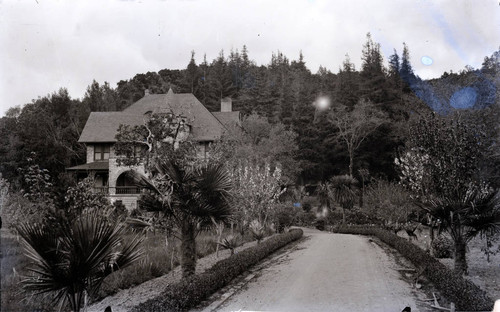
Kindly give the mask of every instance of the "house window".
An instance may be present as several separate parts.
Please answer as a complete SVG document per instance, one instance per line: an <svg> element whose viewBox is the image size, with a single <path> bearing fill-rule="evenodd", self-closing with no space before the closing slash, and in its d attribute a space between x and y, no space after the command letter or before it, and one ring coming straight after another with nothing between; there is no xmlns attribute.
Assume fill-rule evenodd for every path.
<svg viewBox="0 0 500 312"><path fill-rule="evenodd" d="M110 147L111 146L102 144L103 145L95 145L94 148L94 161L106 160L109 159L110 151Z"/></svg>

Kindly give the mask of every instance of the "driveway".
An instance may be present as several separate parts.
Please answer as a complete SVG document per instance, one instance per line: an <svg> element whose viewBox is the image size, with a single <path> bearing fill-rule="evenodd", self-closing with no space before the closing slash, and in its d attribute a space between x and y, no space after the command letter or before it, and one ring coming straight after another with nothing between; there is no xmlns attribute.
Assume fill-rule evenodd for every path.
<svg viewBox="0 0 500 312"><path fill-rule="evenodd" d="M228 299L217 311L364 311L399 312L409 305L413 311L418 311L416 307L416 296L410 284L400 279L396 264L385 251L366 237L359 236L327 233L314 230L306 230L304 234L307 238L285 257L265 268L242 289Z"/></svg>

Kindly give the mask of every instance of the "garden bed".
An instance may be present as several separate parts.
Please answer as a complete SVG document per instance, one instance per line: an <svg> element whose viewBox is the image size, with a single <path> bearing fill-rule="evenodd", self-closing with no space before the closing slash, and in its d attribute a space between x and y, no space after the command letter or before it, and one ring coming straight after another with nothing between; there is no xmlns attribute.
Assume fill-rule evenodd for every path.
<svg viewBox="0 0 500 312"><path fill-rule="evenodd" d="M110 298L114 295L126 290L131 291L138 285L151 286L149 292L153 293L157 288L158 279L169 285L180 279L179 257L171 251L176 247L172 243L167 247L164 233L148 233L142 245L145 255L142 259L128 267L114 273L106 278L94 301ZM26 297L19 285L23 275L29 274L26 269L29 263L16 236L6 229L1 229L1 261L2 265L1 294L1 310L12 311L51 311L53 307L48 298L32 297ZM219 260L229 256L231 251L221 250L218 259L215 254L216 246L214 233L208 232L202 232L197 238L197 253L200 260L196 272L201 272ZM256 243L247 243L236 250L241 250L252 246ZM252 240L250 235L242 238L241 244ZM143 294L144 300L148 299L147 294ZM106 306L96 310L102 312Z"/></svg>
<svg viewBox="0 0 500 312"><path fill-rule="evenodd" d="M225 259L219 261L213 266L204 272L182 280L177 283L172 285L168 285L160 295L136 306L132 311L184 311L192 308L229 283L234 279L251 267L277 250L298 239L303 236L303 231L299 229L294 229L287 233L276 235L257 245L244 250Z"/></svg>
<svg viewBox="0 0 500 312"><path fill-rule="evenodd" d="M141 284L136 286L120 290L115 294L107 297L100 301L90 306L88 310L90 312L102 312L108 306L113 306L113 312L119 312L128 311L133 307L149 299L159 296L164 289L168 286L176 283L181 280L181 269L179 265L171 271L163 276L148 280ZM228 258L231 254L230 250L220 250L218 256L214 253L212 253L207 256L198 259L196 269L197 275L204 272L220 260ZM258 243L255 241L250 241L235 249L236 254L246 249L254 246ZM264 240L270 239L267 236Z"/></svg>

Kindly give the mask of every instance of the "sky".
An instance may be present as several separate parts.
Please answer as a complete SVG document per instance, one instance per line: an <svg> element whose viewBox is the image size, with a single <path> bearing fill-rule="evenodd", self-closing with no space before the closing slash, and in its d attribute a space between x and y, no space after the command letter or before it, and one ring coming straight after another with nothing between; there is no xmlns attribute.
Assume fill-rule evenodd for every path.
<svg viewBox="0 0 500 312"><path fill-rule="evenodd" d="M478 69L485 58L500 48L500 0L227 0L97 1L0 0L0 116L4 115L8 108L29 103L33 100L57 91L62 87L67 88L72 98L81 98L94 79L100 83L108 82L115 88L118 81L132 78L135 74L164 69L182 69L186 67L194 49L197 63L202 63L204 53L210 63L223 49L226 56L231 51L247 46L250 58L260 65L269 63L273 52L280 51L291 60L297 59L302 50L306 66L315 74L320 65L336 73L348 53L356 68L360 68L362 47L366 40L366 34L370 32L374 41L380 43L386 61L395 49L401 54L404 41L408 45L412 64L417 75L424 79L439 77L445 71L458 72L468 64Z"/></svg>

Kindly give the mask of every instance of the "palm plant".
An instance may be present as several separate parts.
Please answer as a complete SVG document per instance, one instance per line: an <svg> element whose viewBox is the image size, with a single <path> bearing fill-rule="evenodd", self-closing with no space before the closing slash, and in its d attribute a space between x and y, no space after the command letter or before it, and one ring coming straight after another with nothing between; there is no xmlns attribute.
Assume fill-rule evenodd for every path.
<svg viewBox="0 0 500 312"><path fill-rule="evenodd" d="M229 249L231 251L231 255L234 255L235 249L241 245L242 244L241 240L241 236L237 235L230 235L226 237L221 241L217 243L219 245L225 249Z"/></svg>
<svg viewBox="0 0 500 312"><path fill-rule="evenodd" d="M257 219L255 219L250 223L249 228L252 234L253 238L257 240L257 244L261 244L260 243L263 239L265 236L265 226L260 223Z"/></svg>
<svg viewBox="0 0 500 312"><path fill-rule="evenodd" d="M161 159L157 158L153 166L149 179L131 172L130 177L145 190L140 202L141 207L150 211L161 211L170 218L180 234L181 244L181 266L184 277L194 274L196 266L196 243L195 238L200 231L213 227L215 223L231 221L232 210L229 204L229 192L231 188L231 181L227 172L222 165L206 164L197 167L182 163L173 159Z"/></svg>
<svg viewBox="0 0 500 312"><path fill-rule="evenodd" d="M317 187L315 193L319 200L321 208L325 207L330 208L332 203L331 204L330 189L330 184L327 182L320 182Z"/></svg>
<svg viewBox="0 0 500 312"><path fill-rule="evenodd" d="M499 198L498 194L492 191L486 191L474 188L461 197L438 199L431 200L429 205L423 208L429 212L433 217L441 221L441 229L449 232L455 246L454 269L457 273L463 274L467 274L466 248L469 241L477 235L493 234L500 231L500 211Z"/></svg>
<svg viewBox="0 0 500 312"><path fill-rule="evenodd" d="M328 197L333 201L337 203L341 206L342 210L343 219L342 223L345 223L345 209L351 209L354 205L357 194L357 180L351 176L347 175L341 175L332 177L327 184L328 188Z"/></svg>
<svg viewBox="0 0 500 312"><path fill-rule="evenodd" d="M136 237L128 241L122 239L125 230L122 225L109 223L106 219L99 217L97 213L83 214L70 225L65 225L56 231L38 224L28 224L20 225L17 229L22 239L22 243L28 258L32 261L32 266L28 269L34 274L23 280L24 289L39 294L52 293L54 301L62 308L68 305L71 310L76 312L85 307L87 296L96 294L106 276L119 269L124 268L140 258L142 253L138 247L141 240Z"/></svg>

